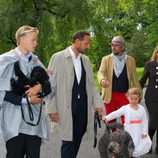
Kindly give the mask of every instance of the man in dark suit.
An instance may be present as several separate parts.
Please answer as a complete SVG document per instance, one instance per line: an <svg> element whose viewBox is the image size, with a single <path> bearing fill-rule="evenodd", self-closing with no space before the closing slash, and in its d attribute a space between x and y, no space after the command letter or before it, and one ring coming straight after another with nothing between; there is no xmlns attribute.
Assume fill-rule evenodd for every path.
<svg viewBox="0 0 158 158"><path fill-rule="evenodd" d="M50 75L50 80L52 84L55 84L56 88L56 93L54 97L49 101L47 108L47 112L50 118L53 122L57 122L57 124L60 130L62 142L61 151L61 158L76 158L80 145L84 133L89 131L92 124L92 107L96 112L97 110L101 116L103 104L100 96L94 81L92 68L91 67L89 58L83 54L89 49L90 34L84 31L78 31L73 34L72 40L72 45L60 52L54 54L50 60L48 70L51 74Z"/></svg>

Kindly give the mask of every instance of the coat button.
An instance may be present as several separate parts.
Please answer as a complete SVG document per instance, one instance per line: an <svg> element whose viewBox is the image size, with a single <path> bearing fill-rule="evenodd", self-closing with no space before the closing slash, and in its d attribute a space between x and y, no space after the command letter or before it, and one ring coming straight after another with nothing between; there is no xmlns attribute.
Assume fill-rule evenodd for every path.
<svg viewBox="0 0 158 158"><path fill-rule="evenodd" d="M158 82L158 79L156 79L156 82Z"/></svg>
<svg viewBox="0 0 158 158"><path fill-rule="evenodd" d="M156 75L158 75L158 72L156 72Z"/></svg>
<svg viewBox="0 0 158 158"><path fill-rule="evenodd" d="M158 88L158 85L155 85L155 88Z"/></svg>
<svg viewBox="0 0 158 158"><path fill-rule="evenodd" d="M155 68L158 69L158 67Z"/></svg>

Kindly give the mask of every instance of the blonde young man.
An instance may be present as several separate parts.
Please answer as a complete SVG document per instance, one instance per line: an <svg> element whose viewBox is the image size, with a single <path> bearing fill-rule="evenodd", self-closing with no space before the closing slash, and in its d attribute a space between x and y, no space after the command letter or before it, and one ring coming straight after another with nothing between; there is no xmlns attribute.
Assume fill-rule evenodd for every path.
<svg viewBox="0 0 158 158"><path fill-rule="evenodd" d="M99 82L102 87L102 96L104 103L106 114L109 114L114 111L118 109L124 105L128 104L128 101L126 97L126 93L130 87L137 87L141 89L137 75L136 70L136 66L134 58L126 54L125 49L125 45L124 38L121 36L117 36L112 39L111 46L112 53L102 58L101 64L98 73L98 78ZM115 122L116 120L115 119L109 122L110 123ZM122 123L124 123L124 119L122 116Z"/></svg>
<svg viewBox="0 0 158 158"><path fill-rule="evenodd" d="M90 34L84 31L78 31L73 34L72 40L72 45L60 52L54 54L50 60L49 64L48 71L53 73L50 76L50 80L52 84L55 84L56 88L56 92L55 96L50 100L47 108L47 112L49 116L52 121L57 123L61 133L62 144L61 149L61 158L76 158L84 133L89 130L92 124L91 120L92 114L92 109L98 111L101 116L103 104L100 96L94 81L93 74L89 58L84 54L89 48L90 38Z"/></svg>
<svg viewBox="0 0 158 158"><path fill-rule="evenodd" d="M15 70L14 64L18 62L21 69L24 74L28 77L30 76L32 69L36 66L40 66L44 68L43 64L39 61L38 57L33 54L36 48L37 44L38 29L34 27L27 26L23 26L18 29L16 33L17 47L9 52L0 55L0 83L1 81L0 88L0 132L2 132L3 139L6 143L6 149L7 151L6 158L25 158L23 157L32 158L39 158L40 152L40 148L42 139L48 139L48 129L46 119L42 113L40 117L40 110L42 98L39 98L38 94L41 90L44 94L41 84L36 84L35 86L31 87L27 90L25 94L26 94L31 105L32 110L32 114L34 118L32 121L29 116L28 103L26 97L13 93L11 83L11 79L18 79L17 73L16 75ZM43 85L49 88L51 83L47 82ZM38 118L40 119L38 124Z"/></svg>

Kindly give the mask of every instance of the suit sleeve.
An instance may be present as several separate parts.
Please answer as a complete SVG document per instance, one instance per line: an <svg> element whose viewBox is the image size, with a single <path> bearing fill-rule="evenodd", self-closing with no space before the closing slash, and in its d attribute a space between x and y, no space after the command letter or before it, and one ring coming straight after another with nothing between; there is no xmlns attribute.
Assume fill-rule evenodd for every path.
<svg viewBox="0 0 158 158"><path fill-rule="evenodd" d="M4 102L5 101L9 102L15 105L21 105L22 103L22 98L24 97L20 96L19 96L15 94L11 91L6 91L4 98Z"/></svg>
<svg viewBox="0 0 158 158"><path fill-rule="evenodd" d="M150 73L148 69L148 63L146 63L144 69L144 71L140 80L140 84L143 90L145 83L146 85L146 82L149 77Z"/></svg>

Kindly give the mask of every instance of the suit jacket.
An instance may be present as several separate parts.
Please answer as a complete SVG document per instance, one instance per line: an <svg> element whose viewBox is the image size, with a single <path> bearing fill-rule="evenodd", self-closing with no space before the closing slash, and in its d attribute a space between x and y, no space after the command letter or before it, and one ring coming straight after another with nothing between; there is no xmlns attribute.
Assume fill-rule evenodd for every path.
<svg viewBox="0 0 158 158"><path fill-rule="evenodd" d="M98 77L99 83L103 80L101 79L105 79L109 82L109 86L106 88L102 88L102 97L105 103L110 103L112 94L112 85L113 75L114 67L114 63L113 59L111 55L106 55L108 56L103 57L101 63L98 73ZM127 71L127 75L129 84L129 88L133 87L137 87L141 89L137 75L136 70L136 66L134 58L130 57L132 56L127 56L126 63Z"/></svg>
<svg viewBox="0 0 158 158"><path fill-rule="evenodd" d="M158 63L156 61L150 60L152 61L149 61L145 64L144 71L140 80L141 87L143 88L148 78L149 80L146 91L145 95L145 99L150 101L151 103L151 101L155 102L156 101L157 103L158 99Z"/></svg>
<svg viewBox="0 0 158 158"><path fill-rule="evenodd" d="M50 60L48 68L48 71L52 72L51 76L50 74L50 80L53 87L55 86L56 88L56 93L54 97L49 100L46 109L46 113L48 114L55 113L57 112L59 117L59 121L57 124L60 130L61 134L61 139L63 140L72 141L72 133L73 129L72 124L72 114L71 109L72 95L72 91L74 80L74 68L71 55L68 48L64 50L53 55ZM103 107L103 103L97 88L94 80L93 73L90 63L90 61L88 57L84 55L82 55L83 66L84 66L86 73L86 89L87 93L88 109L88 119L87 130L88 132L91 126L92 128L92 108L99 107Z"/></svg>

